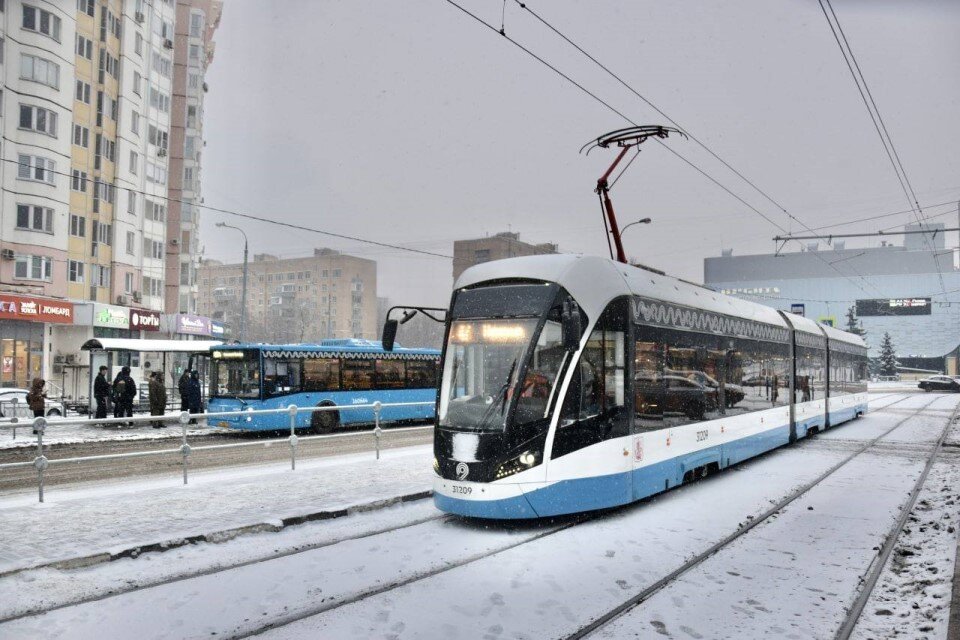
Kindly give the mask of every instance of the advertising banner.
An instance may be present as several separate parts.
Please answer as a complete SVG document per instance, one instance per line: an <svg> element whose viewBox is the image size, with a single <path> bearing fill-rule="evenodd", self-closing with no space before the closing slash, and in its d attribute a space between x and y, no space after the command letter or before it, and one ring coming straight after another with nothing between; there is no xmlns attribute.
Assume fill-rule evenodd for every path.
<svg viewBox="0 0 960 640"><path fill-rule="evenodd" d="M161 316L159 312L150 310L134 309L129 309L129 328L133 330L154 331L159 331L161 323Z"/></svg>
<svg viewBox="0 0 960 640"><path fill-rule="evenodd" d="M177 314L176 319L176 332L181 334L211 336L211 322L209 318L188 314Z"/></svg>
<svg viewBox="0 0 960 640"><path fill-rule="evenodd" d="M97 327L123 329L125 330L130 328L129 308L96 303L93 310L93 326Z"/></svg>
<svg viewBox="0 0 960 640"><path fill-rule="evenodd" d="M68 302L31 297L8 294L0 294L0 319L5 319L65 324L72 324L74 317L74 307L72 303Z"/></svg>

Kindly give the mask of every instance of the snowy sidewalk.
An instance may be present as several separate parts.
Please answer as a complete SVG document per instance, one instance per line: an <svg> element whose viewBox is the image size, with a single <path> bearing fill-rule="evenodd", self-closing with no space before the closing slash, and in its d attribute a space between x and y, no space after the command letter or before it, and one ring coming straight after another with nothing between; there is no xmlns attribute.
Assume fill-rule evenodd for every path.
<svg viewBox="0 0 960 640"><path fill-rule="evenodd" d="M137 553L137 547L176 546L185 538L207 537L236 529L265 530L297 522L304 515L338 511L346 508L428 491L431 483L430 445L385 451L378 462L370 453L299 462L295 472L285 463L192 473L187 487L178 479L144 480L93 487L51 490L45 503L38 503L33 492L0 497L0 575L30 567L88 558L91 563L109 559L111 555Z"/></svg>

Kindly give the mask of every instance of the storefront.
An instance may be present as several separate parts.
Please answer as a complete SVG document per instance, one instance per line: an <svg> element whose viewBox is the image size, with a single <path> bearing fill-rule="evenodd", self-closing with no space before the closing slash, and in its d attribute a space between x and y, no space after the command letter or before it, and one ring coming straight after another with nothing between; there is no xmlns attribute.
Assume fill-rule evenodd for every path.
<svg viewBox="0 0 960 640"><path fill-rule="evenodd" d="M28 388L34 377L46 377L44 350L46 328L48 324L72 324L74 317L74 306L68 302L10 294L0 294L0 387Z"/></svg>

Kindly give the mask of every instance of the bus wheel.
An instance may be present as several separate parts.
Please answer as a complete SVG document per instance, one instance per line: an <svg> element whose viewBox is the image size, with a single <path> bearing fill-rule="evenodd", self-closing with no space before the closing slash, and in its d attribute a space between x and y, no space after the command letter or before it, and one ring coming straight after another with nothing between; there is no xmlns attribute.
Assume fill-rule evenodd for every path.
<svg viewBox="0 0 960 640"><path fill-rule="evenodd" d="M339 415L337 411L317 411L312 413L311 420L311 429L314 434L327 434L332 432L339 426ZM322 406L334 406L332 405L319 405Z"/></svg>

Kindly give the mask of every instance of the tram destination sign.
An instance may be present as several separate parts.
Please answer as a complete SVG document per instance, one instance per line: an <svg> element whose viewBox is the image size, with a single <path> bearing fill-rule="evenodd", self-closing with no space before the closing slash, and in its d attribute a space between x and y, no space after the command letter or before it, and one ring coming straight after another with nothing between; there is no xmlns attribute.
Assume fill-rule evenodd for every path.
<svg viewBox="0 0 960 640"><path fill-rule="evenodd" d="M931 315L931 298L888 298L886 299L865 299L856 301L856 316L893 316L916 315Z"/></svg>

